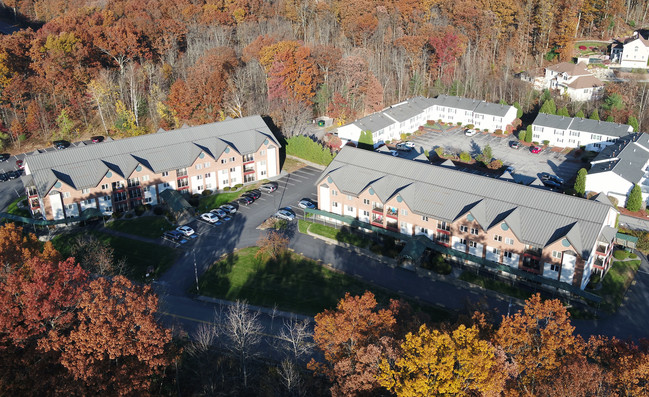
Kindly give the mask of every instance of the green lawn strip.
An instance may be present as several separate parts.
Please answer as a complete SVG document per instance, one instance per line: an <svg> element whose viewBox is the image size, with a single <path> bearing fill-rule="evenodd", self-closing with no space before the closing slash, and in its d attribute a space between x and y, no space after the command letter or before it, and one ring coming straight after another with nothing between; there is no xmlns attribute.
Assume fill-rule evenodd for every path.
<svg viewBox="0 0 649 397"><path fill-rule="evenodd" d="M26 196L21 196L16 199L11 203L10 203L8 207L7 212L11 214L24 217L31 218L31 214L28 210L23 208L19 208L18 205L21 201L26 200Z"/></svg>
<svg viewBox="0 0 649 397"><path fill-rule="evenodd" d="M300 233L307 234L307 230L308 232L309 225L313 224L313 222L311 222L299 219L298 222L298 230Z"/></svg>
<svg viewBox="0 0 649 397"><path fill-rule="evenodd" d="M332 227L312 222L301 220L299 220L298 230L302 233L306 233L306 229L308 228L309 232L325 237L333 239L363 248L370 246L372 242L370 239Z"/></svg>
<svg viewBox="0 0 649 397"><path fill-rule="evenodd" d="M127 263L126 272L126 276L134 280L141 281L145 280L146 271L149 266L154 267L153 277L158 277L166 271L174 262L177 254L176 250L170 247L162 246L156 244L143 242L127 238L94 231L89 233L113 248L115 261L125 257ZM71 256L71 247L75 240L76 236L86 232L79 232L77 233L70 233L57 236L52 240L54 247L65 257Z"/></svg>
<svg viewBox="0 0 649 397"><path fill-rule="evenodd" d="M217 193L207 196L201 196L198 208L200 212L207 212L212 209L217 208L222 205L233 201L237 199L244 193L255 188L255 186L246 186L241 189L235 192L229 192Z"/></svg>
<svg viewBox="0 0 649 397"><path fill-rule="evenodd" d="M289 252L277 260L266 260L254 258L259 248L250 247L238 251L215 263L199 280L200 294L228 300L245 300L250 304L273 308L276 304L279 309L309 315L314 315L326 309L334 308L347 291L356 296L369 289L375 294L378 302L386 305L390 298L399 298L396 294L389 292L356 279L343 273L333 271L308 258ZM429 307L424 311L439 319L449 315L445 312Z"/></svg>
<svg viewBox="0 0 649 397"><path fill-rule="evenodd" d="M624 262L618 261L614 261L611 268L602 281L602 288L598 291L594 292L599 295L603 298L603 305L604 309L610 312L615 312L622 302L625 294L631 284L640 265L640 260L629 260Z"/></svg>
<svg viewBox="0 0 649 397"><path fill-rule="evenodd" d="M534 292L512 286L505 282L500 281L484 277L471 272L465 271L460 274L459 279L482 287L491 290L520 299L527 299L533 295Z"/></svg>
<svg viewBox="0 0 649 397"><path fill-rule="evenodd" d="M145 217L115 220L106 224L107 227L113 230L149 238L157 238L161 236L164 231L172 229L174 227L167 220L167 219L161 216L145 216Z"/></svg>

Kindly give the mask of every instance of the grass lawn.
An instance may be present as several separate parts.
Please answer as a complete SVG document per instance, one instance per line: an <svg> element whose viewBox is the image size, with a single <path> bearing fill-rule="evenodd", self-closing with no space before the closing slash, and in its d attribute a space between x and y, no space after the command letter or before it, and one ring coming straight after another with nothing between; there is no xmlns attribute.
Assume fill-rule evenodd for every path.
<svg viewBox="0 0 649 397"><path fill-rule="evenodd" d="M164 217L150 216L136 218L115 220L106 224L107 227L114 230L126 233L149 238L157 238L161 236L164 231L172 229L174 227Z"/></svg>
<svg viewBox="0 0 649 397"><path fill-rule="evenodd" d="M152 265L154 269L154 278L158 277L172 265L176 257L177 252L173 248L150 243L146 243L122 237L110 235L105 233L93 231L90 233L114 249L114 256L116 260L126 257L127 266L125 275L131 279L139 281L144 281L147 268ZM54 247L66 257L71 255L70 248L76 236L84 232L59 235L52 240Z"/></svg>
<svg viewBox="0 0 649 397"><path fill-rule="evenodd" d="M28 210L23 208L19 208L18 205L21 201L26 200L26 196L21 196L16 199L11 203L10 203L8 207L7 212L11 214L24 217L31 218L31 214Z"/></svg>
<svg viewBox="0 0 649 397"><path fill-rule="evenodd" d="M491 290L510 296L524 300L530 298L534 292L512 286L508 283L481 276L471 272L466 271L461 273L459 279L482 287Z"/></svg>
<svg viewBox="0 0 649 397"><path fill-rule="evenodd" d="M291 173L306 166L306 164L296 159L291 158L287 157L284 162L282 169L287 172Z"/></svg>
<svg viewBox="0 0 649 397"><path fill-rule="evenodd" d="M277 260L266 260L254 258L259 248L249 247L231 254L224 259L216 263L199 279L200 294L230 300L244 299L254 305L272 307L276 305L280 309L310 315L314 315L326 309L334 308L339 300L348 292L355 295L361 294L367 290L372 290L380 304L386 304L390 298L397 298L397 295L358 280L348 275L327 269L314 261L297 254L288 252ZM437 321L448 319L449 313L430 307L419 307Z"/></svg>
<svg viewBox="0 0 649 397"><path fill-rule="evenodd" d="M612 266L602 281L602 288L598 291L594 292L603 298L602 307L607 311L611 313L615 312L622 302L625 294L631 284L640 265L640 260L632 260L623 262L619 261L613 262Z"/></svg>
<svg viewBox="0 0 649 397"><path fill-rule="evenodd" d="M395 245L393 239L385 239L382 243L378 243L367 237L341 229L303 220L299 220L298 229L301 233L307 234L307 228L309 232L341 242L347 243L362 248L367 248L376 254L394 258L396 258L400 250Z"/></svg>
<svg viewBox="0 0 649 397"><path fill-rule="evenodd" d="M198 208L200 212L207 212L212 209L217 208L222 205L233 201L237 199L244 193L255 188L258 185L250 185L242 187L242 189L235 192L231 192L217 193L207 196L201 196Z"/></svg>

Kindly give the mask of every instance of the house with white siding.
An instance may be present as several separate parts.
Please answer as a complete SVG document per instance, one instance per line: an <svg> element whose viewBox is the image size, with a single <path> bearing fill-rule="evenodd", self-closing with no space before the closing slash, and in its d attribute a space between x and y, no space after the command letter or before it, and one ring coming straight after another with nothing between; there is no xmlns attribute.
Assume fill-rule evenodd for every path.
<svg viewBox="0 0 649 397"><path fill-rule="evenodd" d="M578 148L584 146L586 150L599 152L606 146L616 143L621 138L626 136L633 131L633 127L629 125L603 121L580 118L575 118L539 113L532 125L533 141L541 143L548 140L550 146Z"/></svg>
<svg viewBox="0 0 649 397"><path fill-rule="evenodd" d="M649 32L642 30L644 31L634 31L633 36L622 41L613 43L611 50L611 54L610 58L612 62L619 63L620 67L636 69L645 69L649 68Z"/></svg>

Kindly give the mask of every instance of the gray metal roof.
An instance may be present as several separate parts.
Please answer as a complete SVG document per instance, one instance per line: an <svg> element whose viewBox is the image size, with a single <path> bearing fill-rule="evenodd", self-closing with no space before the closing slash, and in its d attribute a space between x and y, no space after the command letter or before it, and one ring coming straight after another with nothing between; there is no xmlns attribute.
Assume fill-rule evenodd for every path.
<svg viewBox="0 0 649 397"><path fill-rule="evenodd" d="M623 137L631 133L633 129L630 125L595 120L580 118L573 118L569 128L572 130L619 137Z"/></svg>
<svg viewBox="0 0 649 397"><path fill-rule="evenodd" d="M533 123L535 125L546 127L561 129L568 129L572 121L572 118L563 116L559 116L542 113L539 113Z"/></svg>
<svg viewBox="0 0 649 397"><path fill-rule="evenodd" d="M281 147L263 119L259 115L167 131L162 131L152 134L44 153L29 155L25 158L26 167L32 175L40 195L47 194L58 179L78 190L97 186L109 170L125 178L129 176L139 164L155 173L183 168L191 165L202 151L215 160L229 147L240 154L254 153L267 139Z"/></svg>
<svg viewBox="0 0 649 397"><path fill-rule="evenodd" d="M512 106L492 103L481 101L475 109L474 112L475 113L490 115L499 117L503 117L514 107Z"/></svg>
<svg viewBox="0 0 649 397"><path fill-rule="evenodd" d="M389 126L395 123L395 121L380 112L377 112L362 118L352 123L363 131L369 131L373 133Z"/></svg>
<svg viewBox="0 0 649 397"><path fill-rule="evenodd" d="M407 101L390 107L382 111L382 113L399 122L402 122L417 116L422 113L422 109L418 106L412 104Z"/></svg>
<svg viewBox="0 0 649 397"><path fill-rule="evenodd" d="M626 137L619 143L607 146L593 161L591 168L587 174L594 174L604 172L612 172L632 183L638 183L645 175L645 166L649 161L649 135L645 134L631 134Z"/></svg>
<svg viewBox="0 0 649 397"><path fill-rule="evenodd" d="M567 237L582 257L587 257L598 236L611 206L592 200L586 200L562 194L468 173L444 167L437 167L405 159L392 157L369 151L345 146L323 173L317 183L330 179L344 194L357 195L369 187L383 203L398 194L414 213L452 222L470 212L483 227L491 228L504 221L521 241L543 247L563 237Z"/></svg>
<svg viewBox="0 0 649 397"><path fill-rule="evenodd" d="M453 108L473 111L478 106L481 101L473 99L444 95L440 95L435 98L435 104L439 106L443 106Z"/></svg>

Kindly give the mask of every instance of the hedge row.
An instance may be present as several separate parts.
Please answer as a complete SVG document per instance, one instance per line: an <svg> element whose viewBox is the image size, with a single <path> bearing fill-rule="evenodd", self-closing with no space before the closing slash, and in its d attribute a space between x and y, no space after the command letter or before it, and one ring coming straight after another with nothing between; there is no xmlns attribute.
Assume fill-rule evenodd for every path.
<svg viewBox="0 0 649 397"><path fill-rule="evenodd" d="M296 136L287 139L286 151L287 155L292 155L303 159L309 161L326 166L333 160L334 156L329 149L305 136Z"/></svg>

